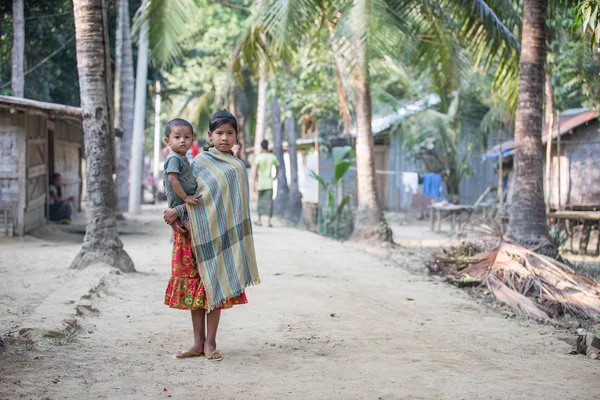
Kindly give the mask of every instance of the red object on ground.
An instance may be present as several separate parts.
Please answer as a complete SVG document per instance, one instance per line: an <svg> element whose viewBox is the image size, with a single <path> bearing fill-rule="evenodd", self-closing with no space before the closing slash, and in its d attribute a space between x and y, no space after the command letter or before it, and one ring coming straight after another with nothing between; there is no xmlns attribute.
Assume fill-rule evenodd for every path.
<svg viewBox="0 0 600 400"><path fill-rule="evenodd" d="M168 391L166 387L164 387L163 390L165 392L167 392Z"/></svg>

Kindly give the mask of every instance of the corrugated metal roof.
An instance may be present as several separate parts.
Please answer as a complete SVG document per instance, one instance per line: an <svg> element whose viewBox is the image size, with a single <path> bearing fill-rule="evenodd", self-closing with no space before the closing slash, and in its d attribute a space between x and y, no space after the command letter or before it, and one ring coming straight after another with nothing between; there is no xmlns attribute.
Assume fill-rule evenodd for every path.
<svg viewBox="0 0 600 400"><path fill-rule="evenodd" d="M598 114L595 110L587 108L588 109L574 109L561 112L559 121L555 121L552 138L558 138L558 129L560 125L560 136L564 135L576 128L599 117ZM543 125L542 134L542 138L543 144L547 142L548 133L549 127L547 123Z"/></svg>
<svg viewBox="0 0 600 400"><path fill-rule="evenodd" d="M570 132L574 129L599 117L598 113L594 110L589 108L579 108L566 110L560 113L560 120L555 122L552 138L554 139L558 137L559 133L559 125L560 127L560 135L562 136ZM488 159L495 159L499 158L499 151L501 150L504 157L508 157L513 155L516 147L514 139L512 139L496 146L486 152L482 157L483 160ZM548 136L549 125L547 123L543 125L542 132L542 142L546 144Z"/></svg>
<svg viewBox="0 0 600 400"><path fill-rule="evenodd" d="M24 98L9 96L0 96L0 107L5 108L12 108L22 110L24 111L31 110L37 111L49 115L60 115L81 120L82 114L81 108L59 104L38 101Z"/></svg>

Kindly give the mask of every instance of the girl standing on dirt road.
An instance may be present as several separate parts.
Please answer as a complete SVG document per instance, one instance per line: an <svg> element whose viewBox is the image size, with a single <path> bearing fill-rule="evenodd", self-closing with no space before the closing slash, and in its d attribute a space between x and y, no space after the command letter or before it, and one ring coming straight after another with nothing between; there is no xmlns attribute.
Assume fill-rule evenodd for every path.
<svg viewBox="0 0 600 400"><path fill-rule="evenodd" d="M247 303L245 292L247 286L260 283L256 262L249 205L249 186L247 172L243 162L233 155L232 148L237 143L238 127L236 118L225 109L211 116L208 135L211 145L198 154L192 163L192 171L197 180L200 204L195 206L185 204L166 210L164 214L165 222L174 228L174 244L172 256L172 273L165 295L165 304L172 308L191 310L194 338L193 344L190 348L175 355L178 359L202 356L211 361L220 361L223 357L217 348L216 337L222 309L230 308L234 305ZM188 212L190 224L189 232L184 229L178 219L184 212Z"/></svg>

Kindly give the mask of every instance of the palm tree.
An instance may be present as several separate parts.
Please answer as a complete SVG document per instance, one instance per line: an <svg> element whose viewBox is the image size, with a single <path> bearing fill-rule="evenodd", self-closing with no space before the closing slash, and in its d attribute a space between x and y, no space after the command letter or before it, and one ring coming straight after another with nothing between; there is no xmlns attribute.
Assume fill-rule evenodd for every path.
<svg viewBox="0 0 600 400"><path fill-rule="evenodd" d="M353 35L357 38L354 42L355 57L353 66L350 75L350 84L354 92L354 105L356 116L356 157L357 179L357 205L353 235L354 239L373 239L387 241L391 241L391 231L385 220L376 188L374 158L374 141L371 124L372 110L370 84L368 66L368 42L370 38L362 33L370 31L370 15L371 7L370 0L356 1L351 12L354 18L352 25Z"/></svg>
<svg viewBox="0 0 600 400"><path fill-rule="evenodd" d="M24 54L25 42L24 19L24 4L23 0L13 0L13 42L11 58L12 62L11 88L13 96L20 97L24 97Z"/></svg>
<svg viewBox="0 0 600 400"><path fill-rule="evenodd" d="M288 105L284 103L282 108L283 108L284 115L287 115L284 124L284 130L286 135L286 139L288 143L288 151L290 162L290 176L288 202L286 209L285 218L294 223L298 223L302 214L302 195L299 189L298 174L298 161L296 139L297 141L296 126L296 122L293 114ZM286 87L285 91L290 91L290 87ZM289 98L289 93L285 96Z"/></svg>
<svg viewBox="0 0 600 400"><path fill-rule="evenodd" d="M198 31L199 8L194 0L175 0L171 1L143 0L134 28L139 34L133 126L129 205L129 212L139 213L141 209L141 190L142 186L145 115L145 109L147 93L147 81L148 59L150 55L154 63L160 68L171 64L182 56L182 43L185 39L194 35Z"/></svg>
<svg viewBox="0 0 600 400"><path fill-rule="evenodd" d="M71 268L82 268L100 262L108 264L126 272L135 272L132 260L124 250L117 231L115 206L114 185L112 177L113 164L111 131L108 127L112 124L108 103L107 73L105 60L107 49L105 45L107 34L104 22L104 0L73 0L76 35L76 46L84 136L85 153L87 165L86 174L86 212L88 221L83 246L72 263Z"/></svg>
<svg viewBox="0 0 600 400"><path fill-rule="evenodd" d="M118 101L119 109L117 120L118 126L122 129L123 133L119 143L117 179L117 188L118 210L122 211L126 211L128 207L129 187L129 179L130 175L129 164L133 132L134 108L134 87L135 81L133 67L133 58L128 0L119 0L117 16L118 20L117 27L117 33L121 40L117 42L116 50L118 62L118 73L115 78L116 104Z"/></svg>
<svg viewBox="0 0 600 400"><path fill-rule="evenodd" d="M523 23L522 46L520 58L520 75L515 126L515 186L511 209L511 216L506 236L521 244L539 245L552 247L548 234L543 193L543 155L541 137L543 118L544 90L544 67L546 56L546 34L547 0L525 0L523 6Z"/></svg>

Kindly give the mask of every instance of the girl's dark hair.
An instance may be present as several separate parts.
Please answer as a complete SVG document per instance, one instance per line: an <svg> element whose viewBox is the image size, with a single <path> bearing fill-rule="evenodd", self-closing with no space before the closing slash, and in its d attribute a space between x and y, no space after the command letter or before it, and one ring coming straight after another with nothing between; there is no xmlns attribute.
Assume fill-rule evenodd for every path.
<svg viewBox="0 0 600 400"><path fill-rule="evenodd" d="M238 132L237 120L234 115L225 109L217 112L211 116L209 124L209 131L212 132L221 126L227 124L231 124L235 131Z"/></svg>
<svg viewBox="0 0 600 400"><path fill-rule="evenodd" d="M238 127L237 120L234 115L224 108L223 110L217 112L212 115L209 122L209 132L213 132L221 126L228 124L231 124L237 135L238 132ZM205 152L211 148L215 146L213 144L209 144L204 147Z"/></svg>
<svg viewBox="0 0 600 400"><path fill-rule="evenodd" d="M167 137L168 138L170 134L172 129L177 126L184 126L189 127L192 132L193 136L194 135L194 131L193 127L189 121L179 118L177 118L170 121L166 124L164 132L166 138Z"/></svg>

